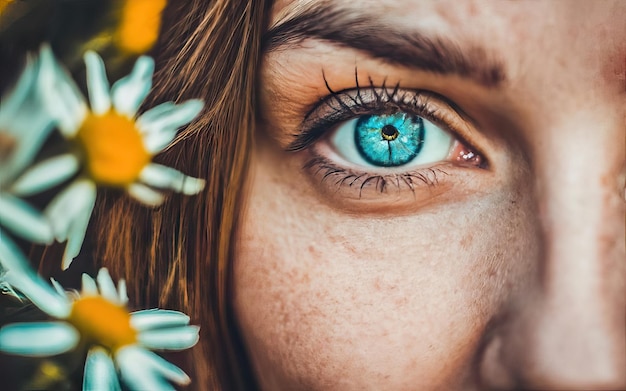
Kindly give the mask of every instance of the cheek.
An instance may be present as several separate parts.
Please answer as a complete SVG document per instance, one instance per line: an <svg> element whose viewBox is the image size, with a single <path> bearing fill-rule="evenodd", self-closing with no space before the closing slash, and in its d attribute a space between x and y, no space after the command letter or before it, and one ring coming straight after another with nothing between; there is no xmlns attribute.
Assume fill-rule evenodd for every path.
<svg viewBox="0 0 626 391"><path fill-rule="evenodd" d="M292 186L296 182L276 176L274 165L269 159L258 159L253 165L252 182L247 209L238 237L235 267L234 307L257 374L265 389L426 389L461 387L471 376L473 361L488 323L506 303L509 293L525 282L532 271L529 262L535 249L524 232L531 232L526 214L521 212L527 202L506 192L436 208L428 213L397 217L347 216L317 202L306 191Z"/></svg>

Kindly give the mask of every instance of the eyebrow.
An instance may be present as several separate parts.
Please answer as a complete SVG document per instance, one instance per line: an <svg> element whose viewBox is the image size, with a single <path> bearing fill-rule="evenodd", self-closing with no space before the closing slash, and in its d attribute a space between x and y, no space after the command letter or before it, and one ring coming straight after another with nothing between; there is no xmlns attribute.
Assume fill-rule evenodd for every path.
<svg viewBox="0 0 626 391"><path fill-rule="evenodd" d="M326 3L301 8L292 15L278 21L263 37L263 48L265 53L288 49L296 49L305 40L311 38L330 42L341 46L355 49L388 63L412 68L441 75L454 75L469 79L487 88L499 87L506 79L504 67L501 62L484 48L473 44L467 44L462 48L451 40L441 37L428 36L418 31L409 31L380 23L380 17L357 10L339 8Z"/></svg>

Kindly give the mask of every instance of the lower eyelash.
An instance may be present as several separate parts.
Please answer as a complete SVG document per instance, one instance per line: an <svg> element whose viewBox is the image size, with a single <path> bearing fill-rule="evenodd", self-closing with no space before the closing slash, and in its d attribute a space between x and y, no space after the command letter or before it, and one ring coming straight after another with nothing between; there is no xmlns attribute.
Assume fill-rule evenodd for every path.
<svg viewBox="0 0 626 391"><path fill-rule="evenodd" d="M417 186L423 186L432 187L438 185L440 176L449 174L441 168L434 167L422 168L413 172L384 174L373 174L355 171L350 169L346 169L335 165L332 161L321 156L315 156L304 164L303 169L313 172L314 176L316 177L321 175L320 182L322 183L330 181L333 185L337 187L336 192L345 186L352 188L358 188L359 192L359 198L361 198L364 189L369 185L374 186L374 189L380 193L385 193L392 186L401 191L405 187L412 191L414 195Z"/></svg>

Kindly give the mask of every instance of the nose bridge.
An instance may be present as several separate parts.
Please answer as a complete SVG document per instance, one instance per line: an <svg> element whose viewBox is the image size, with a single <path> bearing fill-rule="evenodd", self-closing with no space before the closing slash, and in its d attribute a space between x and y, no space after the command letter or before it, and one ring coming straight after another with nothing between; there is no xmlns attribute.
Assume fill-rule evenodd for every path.
<svg viewBox="0 0 626 391"><path fill-rule="evenodd" d="M620 298L625 305L624 277L626 260L625 251L625 204L619 189L619 171L620 153L605 147L591 143L570 142L569 146L563 146L567 141L559 140L560 147L567 153L544 153L548 158L537 159L539 165L535 171L540 228L545 246L544 256L540 263L543 294L548 301L567 299L582 303L592 300L597 304L596 296L613 296L612 292L621 290ZM626 311L626 304L621 310Z"/></svg>
<svg viewBox="0 0 626 391"><path fill-rule="evenodd" d="M540 230L544 248L538 267L540 271L535 301L526 303L522 334L528 344L518 352L520 381L531 386L565 388L621 389L626 387L626 262L623 189L619 189L619 172L624 160L624 149L617 146L616 133L602 128L583 130L579 121L562 125L568 128L568 132L548 132L561 136L544 139L537 149L534 170L536 181L536 198L538 205Z"/></svg>

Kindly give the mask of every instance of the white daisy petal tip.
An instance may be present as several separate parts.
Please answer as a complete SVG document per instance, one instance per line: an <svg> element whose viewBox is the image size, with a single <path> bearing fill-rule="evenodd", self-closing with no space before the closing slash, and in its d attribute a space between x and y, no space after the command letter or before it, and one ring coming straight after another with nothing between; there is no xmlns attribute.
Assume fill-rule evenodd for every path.
<svg viewBox="0 0 626 391"><path fill-rule="evenodd" d="M63 136L70 138L75 137L80 125L88 112L88 107L79 89L69 74L56 59L50 46L46 44L41 47L39 56L40 60L40 65L38 77L38 82L40 85L42 99L46 108L46 112L53 117L59 130Z"/></svg>
<svg viewBox="0 0 626 391"><path fill-rule="evenodd" d="M203 190L205 186L206 182L204 179L197 178L191 177L186 176L183 181L182 186L181 192L186 195L193 195L197 194Z"/></svg>
<svg viewBox="0 0 626 391"><path fill-rule="evenodd" d="M111 89L111 94L116 112L125 116L131 119L135 118L137 111L148 94L152 86L152 78L155 66L152 58L145 56L141 56L136 62L130 74L118 80Z"/></svg>
<svg viewBox="0 0 626 391"><path fill-rule="evenodd" d="M204 101L201 99L190 99L178 105L181 106L181 109L184 108L183 112L187 115L184 117L183 121L185 121L184 124L192 122L200 113L204 106Z"/></svg>
<svg viewBox="0 0 626 391"><path fill-rule="evenodd" d="M59 193L49 204L44 212L51 224L56 238L60 242L67 240L62 266L64 270L68 268L74 258L79 254L93 209L95 203L97 192L95 184L88 180L81 179L73 182L70 186Z"/></svg>
<svg viewBox="0 0 626 391"><path fill-rule="evenodd" d="M51 283L58 294L62 297L66 298L68 297L66 292L62 285L55 279L54 278L50 278Z"/></svg>
<svg viewBox="0 0 626 391"><path fill-rule="evenodd" d="M152 309L137 311L131 313L131 325L139 332L147 330L165 328L187 326L190 321L190 317L182 312L172 310Z"/></svg>
<svg viewBox="0 0 626 391"><path fill-rule="evenodd" d="M97 282L100 293L104 298L111 302L119 304L119 295L114 283L107 269L102 267L98 272L97 277Z"/></svg>
<svg viewBox="0 0 626 391"><path fill-rule="evenodd" d="M188 349L196 345L199 339L199 326L192 325L190 326L176 327L150 330L146 330L139 333L137 337L140 344L145 347L155 350L160 350L179 351Z"/></svg>
<svg viewBox="0 0 626 391"><path fill-rule="evenodd" d="M54 55L51 47L49 43L45 42L41 44L39 52L39 56L42 62L43 61L55 61Z"/></svg>
<svg viewBox="0 0 626 391"><path fill-rule="evenodd" d="M118 300L121 305L127 305L129 300L129 298L127 292L127 287L126 283L124 279L120 279L118 282Z"/></svg>
<svg viewBox="0 0 626 391"><path fill-rule="evenodd" d="M179 171L170 167L158 164L151 163L144 168L140 174L139 179L147 185L162 189L170 189L188 195L194 195L200 192L205 187L205 181L202 179L186 176Z"/></svg>
<svg viewBox="0 0 626 391"><path fill-rule="evenodd" d="M137 73L141 75L142 77L147 78L151 78L154 72L155 66L155 62L153 58L149 56L141 55L136 61L135 66L137 69Z"/></svg>
<svg viewBox="0 0 626 391"><path fill-rule="evenodd" d="M83 273L81 279L81 294L87 296L94 296L99 294L96 282L94 280L92 277L85 273Z"/></svg>
<svg viewBox="0 0 626 391"><path fill-rule="evenodd" d="M84 54L84 60L87 72L87 81L90 104L92 112L97 115L101 115L107 113L111 107L111 98L109 92L109 83L107 79L105 67L103 60L98 54L90 50Z"/></svg>

